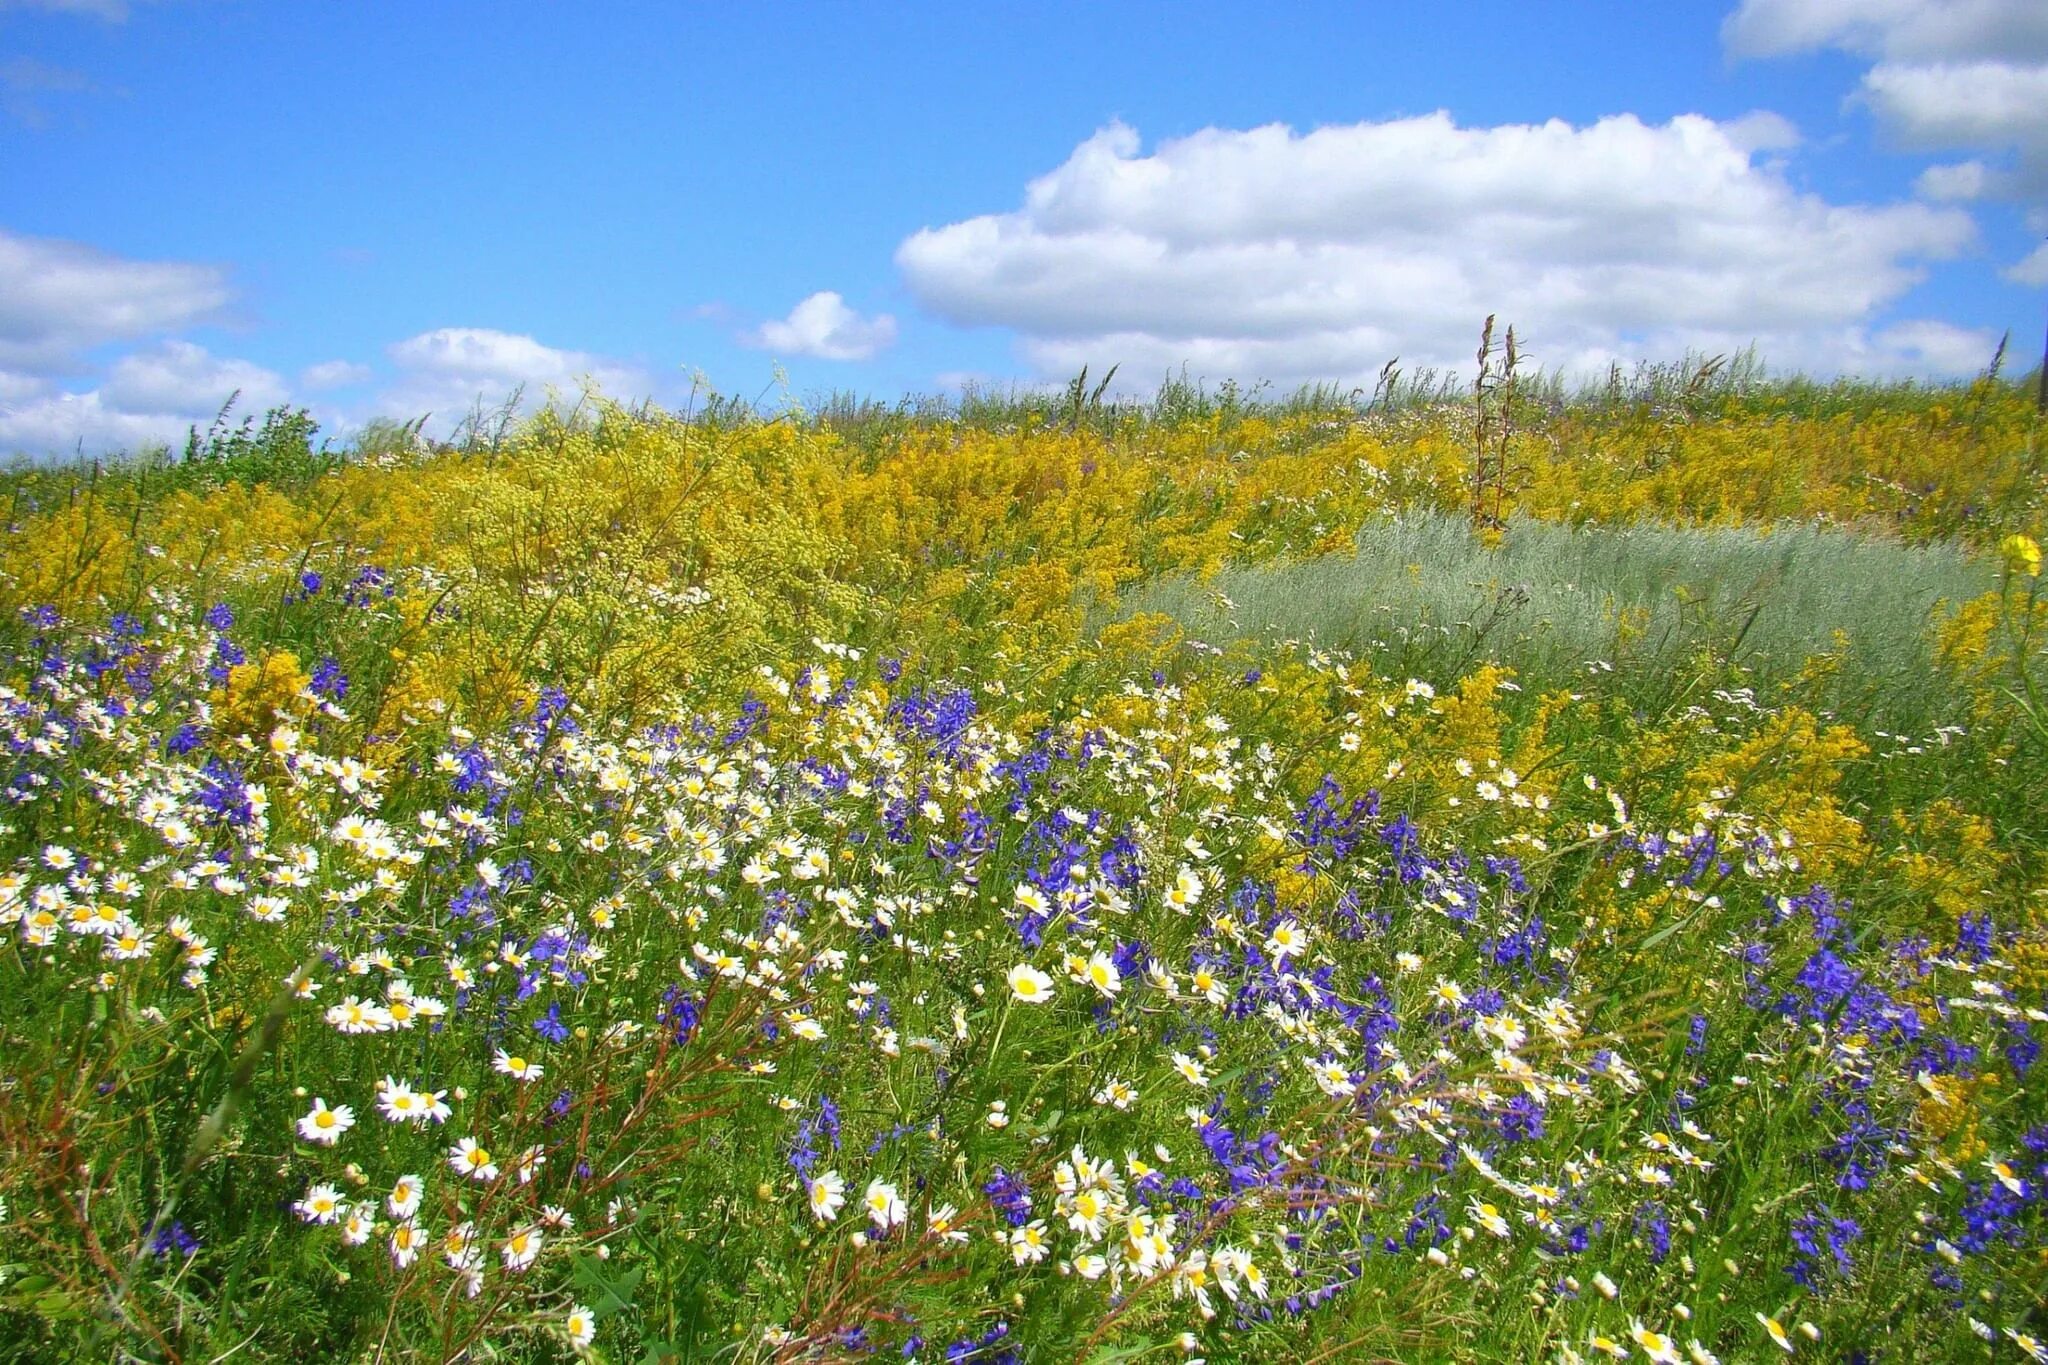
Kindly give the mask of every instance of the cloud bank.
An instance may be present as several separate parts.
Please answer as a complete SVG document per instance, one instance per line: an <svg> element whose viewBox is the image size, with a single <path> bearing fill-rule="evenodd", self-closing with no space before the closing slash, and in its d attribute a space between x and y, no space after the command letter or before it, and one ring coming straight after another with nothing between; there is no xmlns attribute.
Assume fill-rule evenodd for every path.
<svg viewBox="0 0 2048 1365"><path fill-rule="evenodd" d="M1138 131L1116 122L1083 142L1062 165L1027 185L1022 208L919 231L900 245L896 261L917 300L951 323L1015 329L1023 359L1045 377L1121 362L1131 377L1187 366L1211 377L1362 381L1395 354L1411 365L1469 366L1481 319L1491 312L1513 321L1537 363L1582 372L1693 349L1725 351L1755 342L1771 363L1819 372L1958 373L1980 366L1996 339L1929 320L1884 325L1880 314L1921 278L1925 262L1956 255L1975 239L1967 213L1924 203L1843 206L1796 190L1771 157L1796 143L1796 131L1772 114L1722 122L1691 115L1653 126L1626 114L1593 122L1465 128L1443 114L1320 128L1208 129L1143 151Z"/></svg>

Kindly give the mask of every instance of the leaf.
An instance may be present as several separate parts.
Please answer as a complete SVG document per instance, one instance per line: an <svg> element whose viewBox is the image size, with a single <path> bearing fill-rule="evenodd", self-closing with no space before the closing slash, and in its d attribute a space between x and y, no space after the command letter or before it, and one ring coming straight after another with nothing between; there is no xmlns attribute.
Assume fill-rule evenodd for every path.
<svg viewBox="0 0 2048 1365"><path fill-rule="evenodd" d="M1148 1336L1128 1342L1105 1344L1087 1358L1085 1365L1109 1365L1134 1359L1151 1351L1158 1344Z"/></svg>
<svg viewBox="0 0 2048 1365"><path fill-rule="evenodd" d="M23 1301L55 1283L51 1276L44 1274L31 1274L6 1285L8 1299Z"/></svg>
<svg viewBox="0 0 2048 1365"><path fill-rule="evenodd" d="M578 1256L574 1263L574 1278L587 1291L592 1301L589 1305L594 1318L600 1320L630 1308L632 1297L644 1275L644 1268L636 1266L615 1277L608 1277L601 1268L602 1263L589 1256Z"/></svg>
<svg viewBox="0 0 2048 1365"><path fill-rule="evenodd" d="M1647 952L1657 947L1693 922L1697 915L1681 918L1654 933L1639 946L1638 952Z"/></svg>

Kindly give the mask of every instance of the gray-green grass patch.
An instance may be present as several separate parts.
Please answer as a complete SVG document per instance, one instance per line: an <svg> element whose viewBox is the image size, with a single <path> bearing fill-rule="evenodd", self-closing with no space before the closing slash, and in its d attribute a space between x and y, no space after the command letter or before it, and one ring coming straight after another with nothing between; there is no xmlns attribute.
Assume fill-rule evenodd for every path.
<svg viewBox="0 0 2048 1365"><path fill-rule="evenodd" d="M1704 649L1735 662L1761 686L1791 681L1820 655L1840 659L1824 698L1833 705L1857 707L1882 724L1935 722L1948 702L1934 666L1932 626L1943 610L1995 588L1997 567L1952 544L1907 545L1878 535L1818 526L1748 528L1647 526L1585 528L1519 521L1490 549L1459 518L1437 513L1413 513L1374 520L1359 528L1356 553L1265 565L1228 567L1206 582L1186 576L1164 579L1126 596L1124 612L1160 612L1178 619L1197 639L1292 638L1371 655L1381 668L1444 680L1486 660L1514 667L1528 684L1561 685L1614 671L1651 684L1682 669Z"/></svg>

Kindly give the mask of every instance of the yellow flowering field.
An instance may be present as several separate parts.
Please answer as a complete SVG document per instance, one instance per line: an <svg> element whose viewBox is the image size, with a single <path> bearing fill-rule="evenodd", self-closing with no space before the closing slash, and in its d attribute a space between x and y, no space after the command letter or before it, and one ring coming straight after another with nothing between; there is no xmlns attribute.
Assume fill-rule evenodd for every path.
<svg viewBox="0 0 2048 1365"><path fill-rule="evenodd" d="M854 405L683 415L590 402L460 446L375 437L316 451L303 421L187 457L11 471L0 571L0 1352L36 1360L1126 1361L2047 1359L2048 716L2040 691L2043 430L2029 395L1990 380L1957 389L1768 387L1534 397L1514 417L1503 483L1475 520L1473 408L1453 396L999 403L939 412Z"/></svg>

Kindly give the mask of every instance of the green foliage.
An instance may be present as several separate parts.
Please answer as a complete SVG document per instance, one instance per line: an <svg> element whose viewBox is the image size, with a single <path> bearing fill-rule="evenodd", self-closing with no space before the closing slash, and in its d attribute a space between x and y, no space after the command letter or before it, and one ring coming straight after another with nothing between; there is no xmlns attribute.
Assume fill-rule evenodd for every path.
<svg viewBox="0 0 2048 1365"><path fill-rule="evenodd" d="M317 448L312 443L320 428L305 409L281 405L268 410L260 420L246 413L237 425L228 424L238 394L229 396L203 438L196 426L190 429L181 457L158 475L175 486L201 488L233 481L251 484L303 485L339 467L340 457L330 452L325 442Z"/></svg>

